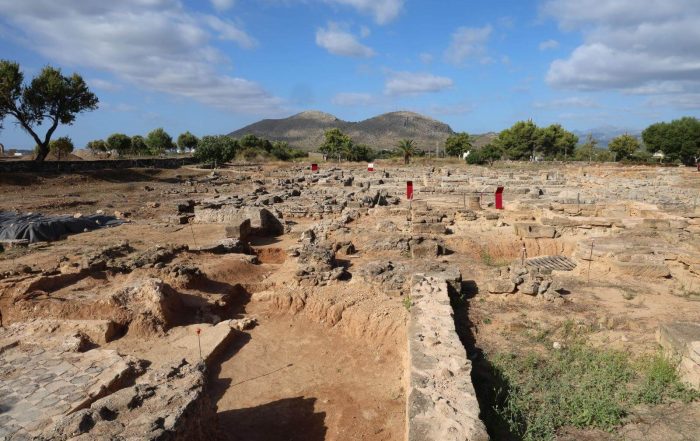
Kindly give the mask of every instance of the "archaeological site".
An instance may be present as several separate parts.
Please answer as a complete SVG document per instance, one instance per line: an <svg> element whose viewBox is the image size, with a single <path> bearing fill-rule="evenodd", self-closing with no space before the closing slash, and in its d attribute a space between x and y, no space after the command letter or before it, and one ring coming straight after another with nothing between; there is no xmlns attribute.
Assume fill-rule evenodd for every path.
<svg viewBox="0 0 700 441"><path fill-rule="evenodd" d="M0 314L0 440L349 440L470 441L523 439L596 440L698 440L700 416L700 173L691 168L572 163L514 163L486 168L448 160L410 164L389 160L367 165L347 162L291 163L232 164L213 169L199 167L78 170L71 173L0 173Z"/></svg>

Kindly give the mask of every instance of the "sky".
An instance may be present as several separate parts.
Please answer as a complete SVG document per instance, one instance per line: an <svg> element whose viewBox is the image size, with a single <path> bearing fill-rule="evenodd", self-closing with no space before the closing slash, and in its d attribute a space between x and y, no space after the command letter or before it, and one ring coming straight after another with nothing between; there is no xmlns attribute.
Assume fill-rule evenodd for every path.
<svg viewBox="0 0 700 441"><path fill-rule="evenodd" d="M101 102L98 110L80 115L72 126L60 126L56 136L69 135L78 147L116 132L137 135L161 126L174 136L187 130L199 135L227 133L263 118L281 118L306 110L320 110L354 122L389 111L406 110L418 112L450 124L454 130L475 133L501 130L520 120L531 119L541 126L559 122L567 129L584 131L607 126L637 131L654 122L700 114L700 0L383 0L0 0L0 58L19 62L27 80L47 65L60 67L65 74L80 73ZM32 148L32 139L7 117L0 138L5 147Z"/></svg>

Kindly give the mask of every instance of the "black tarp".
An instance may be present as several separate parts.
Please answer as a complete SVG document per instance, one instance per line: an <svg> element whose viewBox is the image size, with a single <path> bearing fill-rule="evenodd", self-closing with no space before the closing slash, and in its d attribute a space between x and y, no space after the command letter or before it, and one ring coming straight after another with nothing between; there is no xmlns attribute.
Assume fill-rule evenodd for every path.
<svg viewBox="0 0 700 441"><path fill-rule="evenodd" d="M65 236L99 228L119 225L124 222L112 216L98 215L89 215L77 217L67 215L59 216L49 216L35 213L25 214L4 211L0 211L0 240L8 240L27 239L31 243L37 242L58 240Z"/></svg>

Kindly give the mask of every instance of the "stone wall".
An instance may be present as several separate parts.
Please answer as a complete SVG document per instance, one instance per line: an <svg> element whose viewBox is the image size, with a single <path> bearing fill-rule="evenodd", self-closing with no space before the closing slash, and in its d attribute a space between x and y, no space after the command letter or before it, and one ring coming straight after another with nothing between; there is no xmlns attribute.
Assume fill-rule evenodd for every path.
<svg viewBox="0 0 700 441"><path fill-rule="evenodd" d="M484 424L479 418L480 410L471 380L471 363L456 332L448 290L448 281L439 276L418 276L414 280L411 292L410 320L408 334L409 390L407 402L407 441L414 441L484 441L489 439Z"/></svg>
<svg viewBox="0 0 700 441"><path fill-rule="evenodd" d="M18 172L33 173L48 172L69 173L76 172L109 169L144 168L161 168L168 169L178 168L184 165L194 164L197 162L194 158L188 157L182 158L158 158L136 159L112 160L59 161L45 161L41 162L20 160L0 161L0 173L9 173Z"/></svg>

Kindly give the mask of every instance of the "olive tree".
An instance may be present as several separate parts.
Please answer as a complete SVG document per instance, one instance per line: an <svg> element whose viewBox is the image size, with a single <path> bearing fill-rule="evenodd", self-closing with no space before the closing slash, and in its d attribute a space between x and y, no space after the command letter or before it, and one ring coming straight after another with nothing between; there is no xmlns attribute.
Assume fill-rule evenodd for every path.
<svg viewBox="0 0 700 441"><path fill-rule="evenodd" d="M162 128L157 128L147 134L145 142L150 152L155 155L160 154L168 150L173 149L174 145L171 136Z"/></svg>
<svg viewBox="0 0 700 441"><path fill-rule="evenodd" d="M178 136L177 142L178 148L179 146L180 151L185 151L185 149L192 149L196 148L199 140L197 137L188 131L186 131Z"/></svg>
<svg viewBox="0 0 700 441"><path fill-rule="evenodd" d="M7 115L12 116L17 122L33 139L37 145L36 161L43 161L49 153L51 138L59 124L71 125L75 121L77 114L96 109L98 105L98 99L89 89L82 77L76 73L65 77L59 69L50 66L44 67L38 75L28 84L24 84L24 77L18 63L6 60L0 60L0 124ZM38 128L46 128L46 132L42 138L38 132Z"/></svg>

